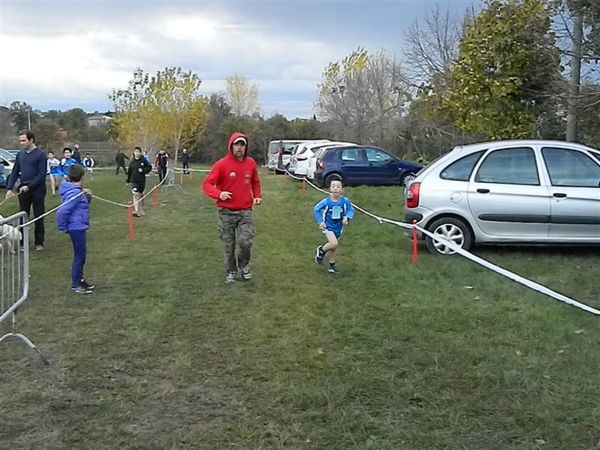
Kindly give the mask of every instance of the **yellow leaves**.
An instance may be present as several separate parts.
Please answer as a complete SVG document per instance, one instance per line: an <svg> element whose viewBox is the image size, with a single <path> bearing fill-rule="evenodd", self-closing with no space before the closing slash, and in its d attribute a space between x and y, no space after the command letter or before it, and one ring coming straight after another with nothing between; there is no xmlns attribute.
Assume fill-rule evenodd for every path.
<svg viewBox="0 0 600 450"><path fill-rule="evenodd" d="M233 113L238 116L251 115L259 111L258 100L258 85L250 83L246 76L235 74L227 78L225 88L227 101L231 108Z"/></svg>
<svg viewBox="0 0 600 450"><path fill-rule="evenodd" d="M207 101L201 98L198 92L201 82L200 78L190 71L184 72L180 67L168 67L151 76L140 69L136 70L127 90L114 91L110 97L114 102L117 113L115 120L117 140L127 144L140 144L146 149L150 149L159 144L178 148L184 136L191 141L203 130L203 122L206 122Z"/></svg>

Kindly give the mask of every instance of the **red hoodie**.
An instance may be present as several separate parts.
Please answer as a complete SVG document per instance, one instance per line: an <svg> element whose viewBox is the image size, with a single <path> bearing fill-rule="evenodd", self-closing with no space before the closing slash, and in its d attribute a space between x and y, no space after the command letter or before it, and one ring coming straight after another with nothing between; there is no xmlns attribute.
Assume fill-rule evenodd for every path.
<svg viewBox="0 0 600 450"><path fill-rule="evenodd" d="M209 197L216 199L216 206L232 210L239 210L252 208L254 198L261 198L261 187L258 175L256 163L253 158L247 156L248 144L246 146L246 151L241 161L236 158L232 152L232 145L235 140L241 137L248 143L248 139L244 134L237 132L232 134L228 141L227 154L213 165L210 171L202 183L202 191ZM222 191L228 191L232 194L229 200L220 200L219 196Z"/></svg>

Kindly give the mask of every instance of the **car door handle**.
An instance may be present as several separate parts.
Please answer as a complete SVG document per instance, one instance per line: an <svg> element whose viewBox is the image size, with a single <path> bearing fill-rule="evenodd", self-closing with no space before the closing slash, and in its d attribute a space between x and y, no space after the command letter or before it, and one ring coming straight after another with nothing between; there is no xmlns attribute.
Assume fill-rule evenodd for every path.
<svg viewBox="0 0 600 450"><path fill-rule="evenodd" d="M479 193L486 194L490 192L490 190L485 188L478 188L477 191Z"/></svg>
<svg viewBox="0 0 600 450"><path fill-rule="evenodd" d="M557 198L566 198L567 196L567 194L565 193L553 193L553 196Z"/></svg>

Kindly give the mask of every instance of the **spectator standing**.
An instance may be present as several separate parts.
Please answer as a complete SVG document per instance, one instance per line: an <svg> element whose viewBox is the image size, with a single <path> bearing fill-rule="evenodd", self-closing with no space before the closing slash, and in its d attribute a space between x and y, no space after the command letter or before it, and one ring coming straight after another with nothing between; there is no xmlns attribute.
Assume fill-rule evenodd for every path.
<svg viewBox="0 0 600 450"><path fill-rule="evenodd" d="M187 150L187 149L184 148L181 157L182 165L184 174L189 174L189 169L190 155Z"/></svg>
<svg viewBox="0 0 600 450"><path fill-rule="evenodd" d="M73 291L78 294L88 294L92 292L95 286L88 283L84 277L84 266L87 254L86 233L89 228L89 206L92 194L90 190L82 188L82 182L85 172L84 166L78 164L74 164L69 167L67 174L68 179L61 183L59 190L62 201L61 207L57 211L57 226L59 230L68 234L71 240L73 248L73 259L71 273L71 286Z"/></svg>
<svg viewBox="0 0 600 450"><path fill-rule="evenodd" d="M32 208L34 218L38 218L44 214L45 210L46 182L45 180L47 172L47 156L35 143L35 136L29 129L20 133L19 138L19 144L23 150L18 153L15 162L14 167L8 180L6 190L6 198L11 198L14 194L13 189L17 179L21 179L18 190L18 197L20 210L25 212L29 215ZM44 219L41 218L35 222L34 233L34 237L35 249L39 251L44 250L45 229L44 228Z"/></svg>
<svg viewBox="0 0 600 450"><path fill-rule="evenodd" d="M116 169L116 175L120 174L119 173L119 168L122 168L125 175L127 175L127 170L125 166L125 159L129 160L129 157L128 157L120 150L119 149L115 157L115 162L117 166Z"/></svg>
<svg viewBox="0 0 600 450"><path fill-rule="evenodd" d="M252 214L252 207L261 203L261 186L255 160L247 155L248 139L244 134L237 132L232 134L228 141L226 155L215 163L202 183L202 188L205 195L216 200L219 218L219 234L224 246L225 268L227 273L225 283L231 283L236 281L238 269L242 280L250 280L252 276L249 265L251 257L251 248L255 232ZM239 245L239 251L236 258L236 249Z"/></svg>
<svg viewBox="0 0 600 450"><path fill-rule="evenodd" d="M82 161L79 144L75 144L74 147L72 154L72 157L76 163L80 164L83 162Z"/></svg>
<svg viewBox="0 0 600 450"><path fill-rule="evenodd" d="M168 155L164 150L160 150L156 158L155 164L158 170L159 182L162 182L166 175L168 164Z"/></svg>
<svg viewBox="0 0 600 450"><path fill-rule="evenodd" d="M86 154L82 161L82 165L83 165L90 175L90 180L93 180L93 169L95 165L95 160L91 157L90 153L86 153Z"/></svg>

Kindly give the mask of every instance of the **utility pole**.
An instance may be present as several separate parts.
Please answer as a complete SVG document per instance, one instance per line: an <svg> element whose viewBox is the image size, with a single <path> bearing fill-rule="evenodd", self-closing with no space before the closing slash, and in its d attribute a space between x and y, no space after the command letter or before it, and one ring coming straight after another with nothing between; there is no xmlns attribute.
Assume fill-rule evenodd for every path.
<svg viewBox="0 0 600 450"><path fill-rule="evenodd" d="M567 123L566 140L570 142L575 142L577 138L577 129L578 107L580 87L582 51L583 29L583 12L580 6L574 12L574 26L572 42L572 51L573 55L571 59L571 70L569 83Z"/></svg>

